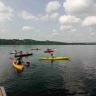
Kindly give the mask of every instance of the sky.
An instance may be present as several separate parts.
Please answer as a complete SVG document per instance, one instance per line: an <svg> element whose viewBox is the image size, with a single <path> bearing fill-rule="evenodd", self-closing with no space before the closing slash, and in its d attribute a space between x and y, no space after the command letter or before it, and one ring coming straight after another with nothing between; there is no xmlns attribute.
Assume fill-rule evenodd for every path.
<svg viewBox="0 0 96 96"><path fill-rule="evenodd" d="M96 42L96 0L0 0L0 38L3 39L30 39L43 41L48 40L52 41L71 42Z"/></svg>

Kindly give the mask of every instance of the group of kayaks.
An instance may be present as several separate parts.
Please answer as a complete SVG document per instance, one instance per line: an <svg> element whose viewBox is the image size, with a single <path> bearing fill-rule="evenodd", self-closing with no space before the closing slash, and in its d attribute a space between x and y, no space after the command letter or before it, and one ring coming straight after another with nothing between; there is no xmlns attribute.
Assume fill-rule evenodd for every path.
<svg viewBox="0 0 96 96"><path fill-rule="evenodd" d="M19 64L18 65L18 60L17 60L13 58L9 57L12 61L13 59L13 63L12 63L15 68L20 71L22 71L24 68L24 62L22 62ZM9 54L15 54L14 57L16 57L20 58L28 56L33 55L33 53L30 53L26 52L26 54L24 54L20 51L21 52L17 52L15 49L15 52ZM27 66L29 66L30 62L26 62ZM18 53L19 53L19 54L18 55ZM21 55L21 53L22 53L22 54Z"/></svg>
<svg viewBox="0 0 96 96"><path fill-rule="evenodd" d="M48 57L50 58L41 57L38 59L43 60L70 60L70 57L69 56L61 57L57 56L59 57ZM16 69L21 70L23 70L24 66L23 61L22 64L18 64L18 61L17 60L13 60L13 65ZM21 54L16 54L15 52L15 58L16 57L20 57L33 55L33 53ZM49 53L54 52L54 49L49 49L49 48L45 50L44 49L44 53ZM33 48L35 49L31 49L34 50L42 50L38 48ZM14 53L10 53L10 54L14 54Z"/></svg>

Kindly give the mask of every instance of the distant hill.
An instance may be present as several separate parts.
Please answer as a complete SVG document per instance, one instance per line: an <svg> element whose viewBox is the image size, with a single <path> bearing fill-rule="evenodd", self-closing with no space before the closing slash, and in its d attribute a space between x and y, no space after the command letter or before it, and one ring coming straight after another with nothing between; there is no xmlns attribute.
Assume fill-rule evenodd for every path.
<svg viewBox="0 0 96 96"><path fill-rule="evenodd" d="M58 42L54 41L47 41L49 40L44 41L40 41L29 39L25 39L21 40L17 39L0 39L0 45L60 45L67 44L63 42L60 42L56 41Z"/></svg>
<svg viewBox="0 0 96 96"><path fill-rule="evenodd" d="M79 43L75 43L75 42L70 43L66 42L52 41L47 40L45 41L40 41L29 39L25 39L21 40L17 39L0 39L0 45L96 45L96 42L88 42L90 43L85 42L81 43L83 42Z"/></svg>

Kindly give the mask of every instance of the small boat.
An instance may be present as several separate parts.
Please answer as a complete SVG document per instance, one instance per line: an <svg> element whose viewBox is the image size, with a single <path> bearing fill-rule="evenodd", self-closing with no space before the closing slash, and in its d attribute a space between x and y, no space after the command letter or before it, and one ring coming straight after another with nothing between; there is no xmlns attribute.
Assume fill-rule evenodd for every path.
<svg viewBox="0 0 96 96"><path fill-rule="evenodd" d="M12 54L18 54L16 53L9 53Z"/></svg>
<svg viewBox="0 0 96 96"><path fill-rule="evenodd" d="M11 53L9 54L16 54L21 53L16 50Z"/></svg>
<svg viewBox="0 0 96 96"><path fill-rule="evenodd" d="M34 49L30 49L33 50L42 50L38 48L32 48Z"/></svg>
<svg viewBox="0 0 96 96"><path fill-rule="evenodd" d="M42 57L38 59L42 60L69 60L71 58L68 56L64 57L57 57L51 58L53 57L46 58Z"/></svg>
<svg viewBox="0 0 96 96"><path fill-rule="evenodd" d="M1 86L0 89L0 96L7 96L5 90L3 86Z"/></svg>
<svg viewBox="0 0 96 96"><path fill-rule="evenodd" d="M44 53L49 53L54 52L54 50L45 50Z"/></svg>
<svg viewBox="0 0 96 96"><path fill-rule="evenodd" d="M54 49L49 49L49 48L45 50L44 53L49 53L54 52Z"/></svg>
<svg viewBox="0 0 96 96"><path fill-rule="evenodd" d="M14 60L13 62L13 66L18 70L22 71L24 67L23 63L21 64L17 64L17 60Z"/></svg>
<svg viewBox="0 0 96 96"><path fill-rule="evenodd" d="M26 54L22 54L16 55L15 53L15 57L21 57L33 55L33 53L30 53Z"/></svg>

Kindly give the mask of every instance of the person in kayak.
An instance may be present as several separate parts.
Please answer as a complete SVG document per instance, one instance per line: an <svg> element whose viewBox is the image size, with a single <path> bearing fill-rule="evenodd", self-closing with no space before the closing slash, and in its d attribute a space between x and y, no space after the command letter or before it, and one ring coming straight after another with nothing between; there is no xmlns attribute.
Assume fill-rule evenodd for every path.
<svg viewBox="0 0 96 96"><path fill-rule="evenodd" d="M22 57L19 57L17 60L17 64L20 65L22 64Z"/></svg>
<svg viewBox="0 0 96 96"><path fill-rule="evenodd" d="M52 54L51 52L51 57L54 58L53 52Z"/></svg>
<svg viewBox="0 0 96 96"><path fill-rule="evenodd" d="M21 56L23 53L22 51L19 52Z"/></svg>
<svg viewBox="0 0 96 96"><path fill-rule="evenodd" d="M29 54L27 51L26 54Z"/></svg>
<svg viewBox="0 0 96 96"><path fill-rule="evenodd" d="M17 54L17 50L14 50L13 53Z"/></svg>

